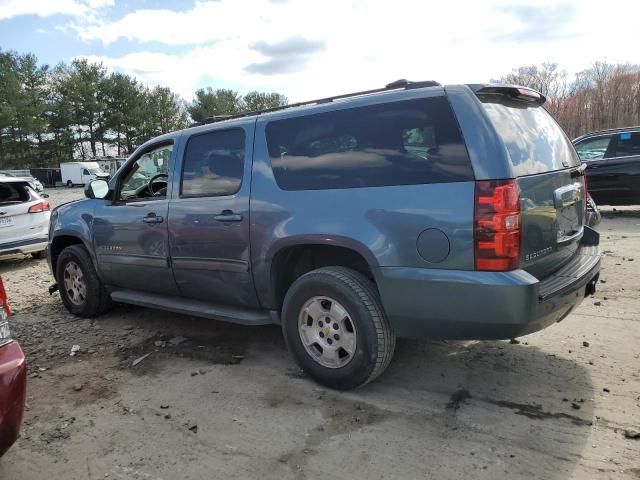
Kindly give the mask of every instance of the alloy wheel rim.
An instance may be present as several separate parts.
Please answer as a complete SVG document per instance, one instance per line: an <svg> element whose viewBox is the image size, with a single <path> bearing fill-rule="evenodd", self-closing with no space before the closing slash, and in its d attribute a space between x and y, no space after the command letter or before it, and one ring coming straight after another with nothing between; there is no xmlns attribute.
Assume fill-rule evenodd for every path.
<svg viewBox="0 0 640 480"><path fill-rule="evenodd" d="M340 368L346 366L352 359L357 349L357 335L355 325L349 313L341 304L331 297L323 296L316 296L305 302L300 311L298 322L299 336L306 351L317 363L328 368Z"/></svg>
<svg viewBox="0 0 640 480"><path fill-rule="evenodd" d="M86 298L86 284L83 272L76 262L70 260L65 267L64 272L64 285L67 296L72 303L79 306L85 302Z"/></svg>

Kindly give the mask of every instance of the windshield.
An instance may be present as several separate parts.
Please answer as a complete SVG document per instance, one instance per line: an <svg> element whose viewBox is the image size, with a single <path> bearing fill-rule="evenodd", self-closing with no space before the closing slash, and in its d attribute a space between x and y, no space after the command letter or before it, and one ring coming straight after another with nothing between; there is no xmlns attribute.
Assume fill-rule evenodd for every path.
<svg viewBox="0 0 640 480"><path fill-rule="evenodd" d="M534 106L519 102L497 100L493 97L489 99L482 99L486 111L503 141L508 152L515 176L522 176L558 170L579 165L579 160L571 143L563 131L548 112L542 106Z"/></svg>
<svg viewBox="0 0 640 480"><path fill-rule="evenodd" d="M103 172L98 168L90 168L88 169L90 173L91 174L102 174Z"/></svg>

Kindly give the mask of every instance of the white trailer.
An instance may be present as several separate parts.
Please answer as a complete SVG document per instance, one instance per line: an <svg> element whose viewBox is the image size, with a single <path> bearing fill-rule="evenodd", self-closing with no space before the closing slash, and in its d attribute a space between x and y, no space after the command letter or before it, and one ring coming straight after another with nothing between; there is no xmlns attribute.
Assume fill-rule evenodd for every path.
<svg viewBox="0 0 640 480"><path fill-rule="evenodd" d="M96 162L67 162L60 164L62 183L69 187L76 185L81 185L86 186L92 181L98 179L108 179L109 174L102 171L98 163Z"/></svg>

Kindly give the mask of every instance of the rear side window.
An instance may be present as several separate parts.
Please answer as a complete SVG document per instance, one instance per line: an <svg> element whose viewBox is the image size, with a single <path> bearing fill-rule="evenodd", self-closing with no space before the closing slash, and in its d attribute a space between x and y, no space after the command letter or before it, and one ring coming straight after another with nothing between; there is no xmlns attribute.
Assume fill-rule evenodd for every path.
<svg viewBox="0 0 640 480"><path fill-rule="evenodd" d="M611 135L587 139L580 142L575 147L580 160L587 162L600 160L604 158L611 142Z"/></svg>
<svg viewBox="0 0 640 480"><path fill-rule="evenodd" d="M287 190L335 189L466 181L473 180L473 172L460 131L448 101L443 96L348 109L270 122L266 128L267 142L275 178L280 188Z"/></svg>
<svg viewBox="0 0 640 480"><path fill-rule="evenodd" d="M0 205L8 205L30 201L31 197L29 192L27 183L13 182L8 182L6 183L0 183Z"/></svg>
<svg viewBox="0 0 640 480"><path fill-rule="evenodd" d="M218 196L231 195L237 193L241 186L245 153L245 134L243 129L230 129L197 135L190 138L186 147L181 184L181 196Z"/></svg>
<svg viewBox="0 0 640 480"><path fill-rule="evenodd" d="M617 142L615 146L615 157L636 156L640 156L640 132L624 132L622 133L616 134L616 138Z"/></svg>
<svg viewBox="0 0 640 480"><path fill-rule="evenodd" d="M509 100L501 100L492 96L488 98L481 98L485 109L507 149L515 176L522 176L558 170L579 165L579 160L571 143L563 131L551 116L543 107Z"/></svg>

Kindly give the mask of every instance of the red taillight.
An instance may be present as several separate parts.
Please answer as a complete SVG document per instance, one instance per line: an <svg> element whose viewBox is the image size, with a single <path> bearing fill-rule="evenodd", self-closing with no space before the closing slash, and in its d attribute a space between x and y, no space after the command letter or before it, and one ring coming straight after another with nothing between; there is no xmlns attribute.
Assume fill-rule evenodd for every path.
<svg viewBox="0 0 640 480"><path fill-rule="evenodd" d="M3 282L1 276L0 279L0 302L7 316L9 316L11 312L10 313L10 308L7 301L7 297Z"/></svg>
<svg viewBox="0 0 640 480"><path fill-rule="evenodd" d="M28 213L38 213L51 210L50 209L50 205L48 201L42 201L34 205L29 208Z"/></svg>
<svg viewBox="0 0 640 480"><path fill-rule="evenodd" d="M520 211L520 193L519 188L515 180L500 180L496 181L477 181L475 188L475 209L474 230L475 270L504 271L518 269L520 257L521 218Z"/></svg>

